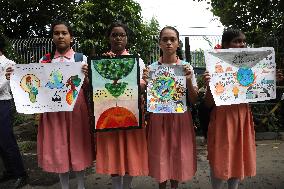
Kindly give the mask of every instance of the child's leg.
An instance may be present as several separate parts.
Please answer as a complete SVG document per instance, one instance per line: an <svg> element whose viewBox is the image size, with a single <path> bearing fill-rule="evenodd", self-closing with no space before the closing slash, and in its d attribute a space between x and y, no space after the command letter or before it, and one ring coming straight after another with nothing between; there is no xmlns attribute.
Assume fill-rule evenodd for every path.
<svg viewBox="0 0 284 189"><path fill-rule="evenodd" d="M163 181L165 182L159 183L159 189L166 189L166 187L167 181Z"/></svg>
<svg viewBox="0 0 284 189"><path fill-rule="evenodd" d="M211 177L211 181L212 187L214 189L222 189L224 182L225 181L214 177L212 170L210 172Z"/></svg>
<svg viewBox="0 0 284 189"><path fill-rule="evenodd" d="M228 181L228 189L238 189L239 179L237 178L230 178Z"/></svg>
<svg viewBox="0 0 284 189"><path fill-rule="evenodd" d="M67 173L59 173L59 175L61 186L62 189L69 189L69 172L65 172Z"/></svg>
<svg viewBox="0 0 284 189"><path fill-rule="evenodd" d="M84 176L85 170L81 170L83 171L77 171L75 172L77 181L78 185L77 183L77 188L80 189L85 189L84 184Z"/></svg>
<svg viewBox="0 0 284 189"><path fill-rule="evenodd" d="M172 189L177 189L178 187L178 181L176 180L170 180L171 186Z"/></svg>
<svg viewBox="0 0 284 189"><path fill-rule="evenodd" d="M112 188L115 189L122 189L122 176L116 175L112 175Z"/></svg>
<svg viewBox="0 0 284 189"><path fill-rule="evenodd" d="M125 189L131 189L131 184L133 177L127 174L123 176L123 184L122 188Z"/></svg>

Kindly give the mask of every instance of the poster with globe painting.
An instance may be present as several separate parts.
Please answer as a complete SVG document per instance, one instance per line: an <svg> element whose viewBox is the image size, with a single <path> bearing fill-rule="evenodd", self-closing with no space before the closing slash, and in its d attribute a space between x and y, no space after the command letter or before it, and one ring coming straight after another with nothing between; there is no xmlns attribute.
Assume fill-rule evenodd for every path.
<svg viewBox="0 0 284 189"><path fill-rule="evenodd" d="M186 79L184 75L184 69L183 65L155 65L150 65L149 79L150 77L147 87L147 111L155 113L182 113L187 110L186 99Z"/></svg>
<svg viewBox="0 0 284 189"><path fill-rule="evenodd" d="M117 129L122 129L141 128L141 118L139 91L140 79L139 63L139 59L134 56L119 56L114 58L98 57L90 58L89 63L92 88L92 94L94 106L95 126L95 131L105 131Z"/></svg>
<svg viewBox="0 0 284 189"><path fill-rule="evenodd" d="M29 114L49 112L72 111L76 102L78 96L85 77L82 71L82 62L74 62L72 63L55 63L43 64L39 63L23 64L16 64L14 67L14 72L12 73L10 83L16 107L16 110L20 113Z"/></svg>
<svg viewBox="0 0 284 189"><path fill-rule="evenodd" d="M224 49L217 49L206 51L205 56L206 68L211 76L209 84L212 95L217 106L263 101L276 98L276 72L275 53L273 47L264 47L260 48L246 48Z"/></svg>

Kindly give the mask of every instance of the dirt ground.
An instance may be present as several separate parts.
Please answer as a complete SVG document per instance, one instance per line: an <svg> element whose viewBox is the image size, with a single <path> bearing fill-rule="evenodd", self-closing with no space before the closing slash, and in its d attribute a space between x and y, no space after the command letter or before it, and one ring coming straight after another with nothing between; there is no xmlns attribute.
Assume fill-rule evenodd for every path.
<svg viewBox="0 0 284 189"><path fill-rule="evenodd" d="M247 178L241 182L239 189L284 189L284 141L280 140L262 140L257 142L257 175L251 178ZM60 189L59 180L57 175L43 172L37 165L36 148L36 129L28 124L26 124L15 128L15 133L19 142L19 145L23 153L24 162L30 178L29 184L22 189L41 189L45 188L52 189ZM178 189L210 189L209 170L208 162L206 159L207 153L206 148L201 141L200 136L197 139L198 163L198 170L193 180L180 184ZM111 180L109 176L96 174L93 167L87 170L86 177L86 189L96 188L97 189L111 189ZM151 177L136 177L133 181L133 189L151 189L158 188L158 184ZM76 189L76 179L74 174L70 174L70 189ZM7 189L9 182L0 184L0 189ZM0 171L4 170L2 163L0 160Z"/></svg>

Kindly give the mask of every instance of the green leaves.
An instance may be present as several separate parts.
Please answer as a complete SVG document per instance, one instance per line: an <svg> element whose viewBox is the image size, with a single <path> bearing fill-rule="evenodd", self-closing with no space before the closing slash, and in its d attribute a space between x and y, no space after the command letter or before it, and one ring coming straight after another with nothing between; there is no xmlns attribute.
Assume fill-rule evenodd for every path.
<svg viewBox="0 0 284 189"><path fill-rule="evenodd" d="M107 29L111 23L118 21L128 25L131 31L128 39L128 43L127 47L130 53L135 54L139 53L145 62L149 62L150 58L149 55L153 48L156 48L157 41L152 36L158 34L159 29L159 25L156 19L146 22L143 21L141 15L141 6L133 0L87 0L81 1L73 0L69 1L65 0L16 0L12 1L6 0L2 0L0 3L0 26L2 26L4 30L4 34L9 38L20 38L43 37L50 38L49 28L51 23L58 19L70 22L75 34L76 39L79 40L81 49L85 54L89 55L90 49L95 48L98 55L100 55L109 50L107 39L105 35Z"/></svg>
<svg viewBox="0 0 284 189"><path fill-rule="evenodd" d="M127 76L132 70L134 66L135 62L136 61L132 58L128 58L130 59L106 59L98 60L94 66L94 67L99 74L103 77L112 80L118 80L123 78Z"/></svg>
<svg viewBox="0 0 284 189"><path fill-rule="evenodd" d="M123 94L128 83L122 82L123 83L118 83L114 84L108 83L105 84L105 87L111 94L113 96L116 98Z"/></svg>
<svg viewBox="0 0 284 189"><path fill-rule="evenodd" d="M47 28L54 20L59 19L67 21L71 19L73 15L74 9L77 4L75 0L70 1L66 0L34 0L28 1L20 0L10 1L6 0L2 0L0 3L0 8L1 16L0 14L1 25L3 26L5 35L10 38L18 38L41 37L50 37L49 32Z"/></svg>
<svg viewBox="0 0 284 189"><path fill-rule="evenodd" d="M242 30L246 34L247 42L250 46L259 47L266 46L270 46L274 47L276 54L276 61L278 64L283 56L284 42L284 0L247 0L225 0L227 1L219 0L212 0L211 3L212 7L211 11L212 11L214 15L220 17L220 21L225 27L229 27Z"/></svg>
<svg viewBox="0 0 284 189"><path fill-rule="evenodd" d="M273 46L277 53L277 49L284 49L284 1L274 0L261 0L263 1L255 0L229 0L225 1L221 0L212 0L211 3L212 7L212 11L214 15L220 17L220 20L224 26L229 27L240 29L246 33L247 40L250 45L254 44L254 47L267 46Z"/></svg>
<svg viewBox="0 0 284 189"><path fill-rule="evenodd" d="M124 82L118 84L118 80L123 78L127 76L132 71L135 64L135 59L133 58L124 58L122 59L107 59L97 60L95 64L93 64L94 67L99 74L103 77L110 80L113 80L113 83L107 83L106 82L105 87L111 94L113 96L116 98L123 94L128 83Z"/></svg>
<svg viewBox="0 0 284 189"><path fill-rule="evenodd" d="M141 15L141 8L139 4L132 0L127 0L123 1L117 0L109 0L105 1L95 0L88 0L90 1L85 1L76 7L75 13L72 22L74 23L74 27L77 32L77 34L80 38L82 50L87 54L89 54L90 44L95 44L96 51L99 55L109 50L108 42L107 41L108 39L105 35L107 29L112 22L120 21L125 24L127 24L130 30L130 35L128 38L128 43L127 47L130 53L134 54L139 53L146 62L150 61L147 53L152 51L153 47L157 44L156 40L152 38L152 35L157 35L159 30L159 25L156 19L153 18L150 22L143 22ZM88 39L88 43L84 42ZM90 42L91 39L94 42Z"/></svg>

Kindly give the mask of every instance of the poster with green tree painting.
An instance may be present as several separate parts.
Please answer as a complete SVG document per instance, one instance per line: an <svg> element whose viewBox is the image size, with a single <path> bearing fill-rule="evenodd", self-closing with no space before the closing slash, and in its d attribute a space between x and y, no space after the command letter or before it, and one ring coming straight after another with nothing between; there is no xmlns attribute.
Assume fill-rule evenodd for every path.
<svg viewBox="0 0 284 189"><path fill-rule="evenodd" d="M89 63L92 88L92 99L94 103L95 131L105 131L118 129L141 128L141 113L139 103L140 100L139 95L140 76L139 65L139 59L135 56L120 56L115 58L105 57L96 57L90 58Z"/></svg>

